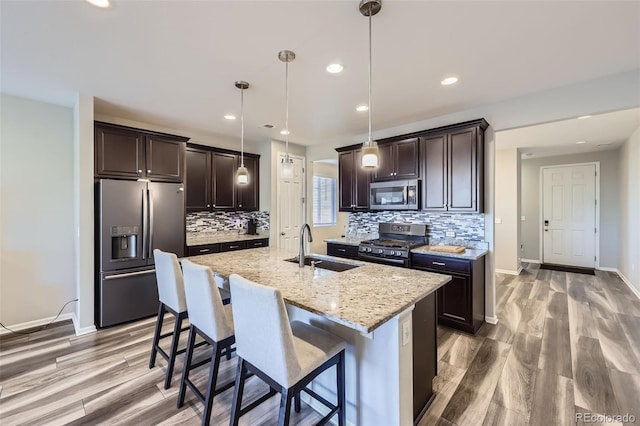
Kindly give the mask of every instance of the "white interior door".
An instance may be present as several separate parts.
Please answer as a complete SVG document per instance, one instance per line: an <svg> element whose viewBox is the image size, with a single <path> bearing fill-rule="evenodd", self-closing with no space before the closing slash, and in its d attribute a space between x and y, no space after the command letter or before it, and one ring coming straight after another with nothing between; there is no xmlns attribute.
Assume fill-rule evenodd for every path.
<svg viewBox="0 0 640 426"><path fill-rule="evenodd" d="M596 164L543 168L543 262L557 264L593 268L595 264L596 220Z"/></svg>
<svg viewBox="0 0 640 426"><path fill-rule="evenodd" d="M294 165L294 172L292 178L285 178L281 176L280 161L278 164L278 226L279 230L278 247L293 252L297 253L299 248L299 233L304 221L304 157L290 156ZM284 154L280 154L280 159L284 158Z"/></svg>

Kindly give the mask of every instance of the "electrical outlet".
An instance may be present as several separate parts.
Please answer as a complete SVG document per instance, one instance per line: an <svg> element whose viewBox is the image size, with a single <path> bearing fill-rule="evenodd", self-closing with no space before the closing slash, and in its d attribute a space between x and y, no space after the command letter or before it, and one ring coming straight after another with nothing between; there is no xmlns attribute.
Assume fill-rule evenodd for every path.
<svg viewBox="0 0 640 426"><path fill-rule="evenodd" d="M402 325L402 346L406 346L410 341L411 337L411 324L410 320L406 320Z"/></svg>
<svg viewBox="0 0 640 426"><path fill-rule="evenodd" d="M455 237L455 232L453 231L446 231L445 234L446 237Z"/></svg>
<svg viewBox="0 0 640 426"><path fill-rule="evenodd" d="M525 221L525 216L523 216L525 215L521 216L521 221Z"/></svg>

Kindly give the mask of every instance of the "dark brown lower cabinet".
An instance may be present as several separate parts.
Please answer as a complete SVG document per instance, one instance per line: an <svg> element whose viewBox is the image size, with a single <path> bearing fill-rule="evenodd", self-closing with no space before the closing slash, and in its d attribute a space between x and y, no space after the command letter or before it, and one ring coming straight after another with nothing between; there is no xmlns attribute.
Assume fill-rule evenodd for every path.
<svg viewBox="0 0 640 426"><path fill-rule="evenodd" d="M344 258L358 260L358 246L348 244L344 244L327 242L327 255Z"/></svg>
<svg viewBox="0 0 640 426"><path fill-rule="evenodd" d="M186 251L188 256L193 256L209 254L230 251L254 248L267 247L269 246L269 238L262 238L258 239L254 239L232 242L228 242L211 244L192 246L188 246Z"/></svg>
<svg viewBox="0 0 640 426"><path fill-rule="evenodd" d="M446 284L437 291L437 302L438 324L447 326L469 333L476 334L484 322L485 314L485 262L484 257L475 260L459 259L451 257L412 253L412 268L446 274L452 276L452 280Z"/></svg>
<svg viewBox="0 0 640 426"><path fill-rule="evenodd" d="M434 397L432 382L437 373L437 351L436 328L436 294L431 294L417 303L412 313L413 347L413 408L414 424L417 424L424 415Z"/></svg>

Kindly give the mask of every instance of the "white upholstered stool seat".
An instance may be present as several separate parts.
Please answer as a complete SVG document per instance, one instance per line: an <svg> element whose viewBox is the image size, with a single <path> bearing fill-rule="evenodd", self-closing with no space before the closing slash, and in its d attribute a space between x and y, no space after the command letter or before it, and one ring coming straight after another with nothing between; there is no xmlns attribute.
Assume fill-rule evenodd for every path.
<svg viewBox="0 0 640 426"><path fill-rule="evenodd" d="M184 259L182 263L186 301L189 313L190 329L184 366L177 404L178 408L183 405L187 386L191 389L196 396L204 405L202 424L209 426L214 396L230 388L235 384L233 380L217 388L217 377L221 355L226 354L229 360L231 356L231 346L235 343L232 304L223 305L223 301L213 273L209 267L198 265ZM190 371L208 362L211 362L207 388L204 395L189 378ZM196 334L212 345L212 353L210 358L197 363L192 363Z"/></svg>
<svg viewBox="0 0 640 426"><path fill-rule="evenodd" d="M295 410L300 411L300 392L304 391L329 409L329 413L319 423L324 424L338 413L338 426L344 426L346 421L345 410L345 351L346 343L338 337L316 327L296 321L290 323L282 295L279 290L250 281L238 275L232 274L229 279L234 307L233 313L235 326L238 366L230 425L238 425L239 418L275 391L281 394L279 425L287 425L289 421L291 402L295 398ZM337 405L333 404L306 387L322 372L336 365L337 397ZM242 408L244 381L248 372L254 373L269 385L271 389L270 393Z"/></svg>

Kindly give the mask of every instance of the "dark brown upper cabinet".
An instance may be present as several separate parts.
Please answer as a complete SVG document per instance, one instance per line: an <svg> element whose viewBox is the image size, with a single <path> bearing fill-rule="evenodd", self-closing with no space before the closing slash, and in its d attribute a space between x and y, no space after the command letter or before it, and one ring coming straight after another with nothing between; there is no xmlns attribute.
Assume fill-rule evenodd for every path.
<svg viewBox="0 0 640 426"><path fill-rule="evenodd" d="M369 209L369 184L371 181L371 172L361 166L361 158L362 154L361 149L355 149L343 150L338 147L339 171L339 211L364 211Z"/></svg>
<svg viewBox="0 0 640 426"><path fill-rule="evenodd" d="M240 186L236 182L236 171L240 164L240 155L234 151L196 145L187 146L186 160L187 167L186 204L187 212L204 211L226 211L239 210L254 211L259 210L259 155L244 153L244 163L249 175L249 184Z"/></svg>
<svg viewBox="0 0 640 426"><path fill-rule="evenodd" d="M96 177L139 178L145 178L157 181L182 182L184 178L184 170L186 138L106 123L96 122L94 129L95 166L94 170Z"/></svg>
<svg viewBox="0 0 640 426"><path fill-rule="evenodd" d="M373 181L380 181L401 179L418 178L420 173L419 138L411 138L409 139L379 144L379 167L374 171Z"/></svg>
<svg viewBox="0 0 640 426"><path fill-rule="evenodd" d="M249 178L247 185L238 185L236 182L237 196L237 206L238 210L254 211L259 209L259 158L244 155L244 164L247 170ZM238 166L240 166L240 156L238 156Z"/></svg>
<svg viewBox="0 0 640 426"><path fill-rule="evenodd" d="M186 152L186 161L187 165L186 180L186 208L188 212L199 211L207 211L211 209L211 156L209 151L197 149L198 148L187 147Z"/></svg>
<svg viewBox="0 0 640 426"><path fill-rule="evenodd" d="M447 132L421 137L423 158L422 209L428 211L483 212L483 169L484 157L483 153L484 139L484 133L487 123L483 120L466 127L458 127Z"/></svg>

